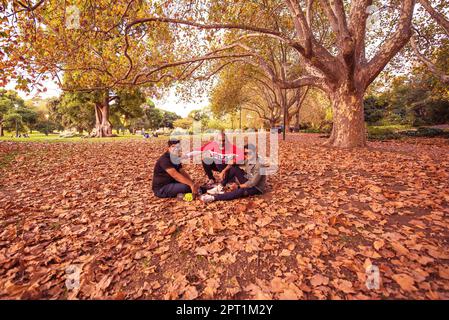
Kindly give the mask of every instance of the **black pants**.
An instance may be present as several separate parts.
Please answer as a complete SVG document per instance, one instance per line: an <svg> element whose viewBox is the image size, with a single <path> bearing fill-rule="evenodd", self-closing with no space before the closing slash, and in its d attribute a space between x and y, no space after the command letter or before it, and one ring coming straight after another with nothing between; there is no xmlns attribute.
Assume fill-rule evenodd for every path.
<svg viewBox="0 0 449 320"><path fill-rule="evenodd" d="M157 190L154 190L154 193L157 197L162 198L172 198L176 197L179 193L188 193L192 192L191 188L187 185L180 183L171 183L164 186Z"/></svg>
<svg viewBox="0 0 449 320"><path fill-rule="evenodd" d="M213 171L222 172L227 166L227 164L218 164L213 161L212 163L208 164L203 161L202 163L204 171L210 180L215 180L214 176Z"/></svg>
<svg viewBox="0 0 449 320"><path fill-rule="evenodd" d="M215 195L215 199L220 201L225 200L231 200L235 199L255 195L262 193L255 187L249 188L239 188L235 190L221 194ZM236 166L232 166L229 170L226 176L222 182L223 187L230 182L234 182L236 179L241 184L245 183L248 180L244 177L245 173L240 167Z"/></svg>

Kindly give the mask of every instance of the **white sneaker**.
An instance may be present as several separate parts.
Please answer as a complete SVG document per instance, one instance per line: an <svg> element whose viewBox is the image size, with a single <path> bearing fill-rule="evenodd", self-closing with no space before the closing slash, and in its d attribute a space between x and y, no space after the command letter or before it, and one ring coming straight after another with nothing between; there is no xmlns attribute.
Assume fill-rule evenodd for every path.
<svg viewBox="0 0 449 320"><path fill-rule="evenodd" d="M207 190L207 193L213 195L218 194L222 194L223 192L224 187L220 184L211 189Z"/></svg>
<svg viewBox="0 0 449 320"><path fill-rule="evenodd" d="M215 201L215 197L213 195L205 194L201 196L200 199L202 201L206 203L208 203L214 201Z"/></svg>

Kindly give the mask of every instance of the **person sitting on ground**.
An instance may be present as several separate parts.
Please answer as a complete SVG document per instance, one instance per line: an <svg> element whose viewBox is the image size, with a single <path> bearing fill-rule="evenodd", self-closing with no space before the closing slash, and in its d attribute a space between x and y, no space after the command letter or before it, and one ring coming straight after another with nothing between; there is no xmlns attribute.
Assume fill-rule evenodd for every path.
<svg viewBox="0 0 449 320"><path fill-rule="evenodd" d="M255 145L250 144L246 145L245 144L244 155L245 160L242 166L236 165L232 165L224 180L216 187L207 191L208 194L202 195L200 199L205 202L227 200L231 200L244 197L260 194L264 192L266 181L266 177L262 171L262 164L257 154ZM234 181L238 183L232 185L232 191L228 192L223 192L225 186L229 183Z"/></svg>
<svg viewBox="0 0 449 320"><path fill-rule="evenodd" d="M243 152L236 147L227 137L223 129L219 134L219 142L213 141L209 142L201 147L200 150L202 152L210 151L210 156L204 158L202 162L203 168L209 180L208 179L207 185L212 185L216 183L216 179L214 176L214 171L218 172L218 179L220 182L224 180L228 172L231 168L233 164L240 161L241 163L243 160Z"/></svg>
<svg viewBox="0 0 449 320"><path fill-rule="evenodd" d="M166 151L157 161L154 167L152 186L153 191L156 196L162 198L172 198L181 193L191 193L195 196L198 192L198 185L196 185L187 172L183 169L180 158L181 153L180 142L179 140L168 140L168 147Z"/></svg>

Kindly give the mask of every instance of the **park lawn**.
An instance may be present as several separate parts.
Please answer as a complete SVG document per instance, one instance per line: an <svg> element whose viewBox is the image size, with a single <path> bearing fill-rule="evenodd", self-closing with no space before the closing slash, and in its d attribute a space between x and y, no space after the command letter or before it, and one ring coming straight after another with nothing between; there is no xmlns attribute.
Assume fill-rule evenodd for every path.
<svg viewBox="0 0 449 320"><path fill-rule="evenodd" d="M201 203L156 198L151 191L152 170L155 162L165 149L164 139L116 139L109 143L0 143L0 153L9 155L8 164L0 170L0 298L43 299L180 299L272 299L449 299L448 241L449 187L449 144L447 139L408 138L400 141L369 142L368 147L347 150L325 147L319 134L295 134L280 142L280 170L268 179L268 189L265 195L228 202ZM67 266L77 266L81 272L80 290L66 290ZM367 288L366 269L371 266L379 268L381 282L378 288ZM206 181L200 164L184 166L196 181Z"/></svg>
<svg viewBox="0 0 449 320"><path fill-rule="evenodd" d="M372 126L368 126L368 133L371 134L384 134L394 132L392 133L400 132L400 131L413 129L414 128L410 125L402 125L394 124L396 125L392 125Z"/></svg>

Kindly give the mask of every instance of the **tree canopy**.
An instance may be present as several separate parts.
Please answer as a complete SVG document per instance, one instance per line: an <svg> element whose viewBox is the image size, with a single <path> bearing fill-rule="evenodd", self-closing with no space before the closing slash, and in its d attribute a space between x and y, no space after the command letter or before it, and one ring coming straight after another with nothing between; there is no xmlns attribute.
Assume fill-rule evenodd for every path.
<svg viewBox="0 0 449 320"><path fill-rule="evenodd" d="M62 72L67 80L59 84L66 90L100 90L107 92L137 86L146 86L149 91L157 92L170 85L176 84L181 93L190 94L194 89L203 88L196 80L213 80L215 75L230 66L238 65L253 66L261 70L274 86L282 90L310 87L318 88L327 94L332 102L333 128L329 143L341 147L364 146L366 135L364 122L363 99L369 87L390 62L408 45L414 31L420 36L425 36L434 30L447 31L447 2L438 0L433 1L419 0L419 7L414 0L392 1L354 0L350 1L300 0L245 1L241 0L151 1L122 0L111 2L105 0L93 2L75 1L69 6L58 1L16 2L4 4L6 15L1 21L4 47L2 52L3 82L15 78L20 88L40 81L48 77L59 79ZM419 51L417 41L412 41L421 61L440 78L445 68L433 58L439 50ZM110 134L106 97L102 105L95 108L98 121L96 128L100 136ZM445 43L447 32L432 43ZM283 106L284 119L289 116ZM427 14L433 19L429 22L425 18Z"/></svg>

